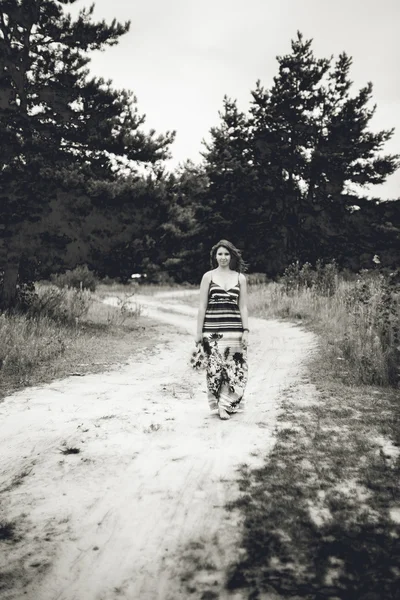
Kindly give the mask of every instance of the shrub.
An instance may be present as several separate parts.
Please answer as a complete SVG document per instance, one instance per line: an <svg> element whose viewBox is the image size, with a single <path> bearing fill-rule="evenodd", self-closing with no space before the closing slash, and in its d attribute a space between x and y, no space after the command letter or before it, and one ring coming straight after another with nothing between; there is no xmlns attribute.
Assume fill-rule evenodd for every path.
<svg viewBox="0 0 400 600"><path fill-rule="evenodd" d="M72 270L67 270L65 273L52 275L51 280L53 284L60 288L75 288L75 289L95 291L99 281L95 274L85 265L81 265Z"/></svg>
<svg viewBox="0 0 400 600"><path fill-rule="evenodd" d="M318 260L316 264L315 268L308 262L304 263L301 267L299 261L294 262L286 268L281 280L286 294L291 295L305 289L311 289L315 288L318 293L325 296L329 296L335 293L337 285L338 268L334 260L332 262L324 264L322 260Z"/></svg>
<svg viewBox="0 0 400 600"><path fill-rule="evenodd" d="M251 286L256 285L260 285L265 284L268 282L268 278L266 274L264 273L248 273L250 274L246 274L247 283Z"/></svg>
<svg viewBox="0 0 400 600"><path fill-rule="evenodd" d="M369 382L383 383L379 379L396 386L400 381L400 277L399 272L388 274L364 272L360 274L358 279L344 294L344 303L349 320L349 331L344 334L343 349L345 358L352 356L352 360L360 362L362 370L368 373ZM379 369L375 368L378 363L383 366Z"/></svg>
<svg viewBox="0 0 400 600"><path fill-rule="evenodd" d="M113 278L106 275L101 279L100 283L105 285L108 286L112 286L116 284L120 284L121 282L119 278Z"/></svg>
<svg viewBox="0 0 400 600"><path fill-rule="evenodd" d="M34 297L33 296L27 314L28 318L48 318L60 323L70 324L75 323L83 318L87 313L93 301L93 299L90 291L70 288L71 289L61 289L54 286L49 286L43 287L39 286Z"/></svg>
<svg viewBox="0 0 400 600"><path fill-rule="evenodd" d="M335 260L325 264L319 259L316 264L315 271L315 277L313 283L318 293L324 296L331 296L335 293L337 288L338 274L338 268Z"/></svg>
<svg viewBox="0 0 400 600"><path fill-rule="evenodd" d="M108 324L110 325L119 326L123 325L125 321L129 318L138 318L141 313L141 307L139 303L133 301L134 294L129 294L125 293L124 295L117 297L117 303L118 311L113 311L108 317Z"/></svg>

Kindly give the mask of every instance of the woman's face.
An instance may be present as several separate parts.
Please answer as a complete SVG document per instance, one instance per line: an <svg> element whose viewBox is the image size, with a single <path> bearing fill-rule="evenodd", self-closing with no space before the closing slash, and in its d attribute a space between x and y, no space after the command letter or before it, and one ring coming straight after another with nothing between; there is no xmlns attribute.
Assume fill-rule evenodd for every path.
<svg viewBox="0 0 400 600"><path fill-rule="evenodd" d="M230 252L224 247L222 246L217 249L216 256L216 260L219 266L223 266L224 267L230 264L231 256Z"/></svg>

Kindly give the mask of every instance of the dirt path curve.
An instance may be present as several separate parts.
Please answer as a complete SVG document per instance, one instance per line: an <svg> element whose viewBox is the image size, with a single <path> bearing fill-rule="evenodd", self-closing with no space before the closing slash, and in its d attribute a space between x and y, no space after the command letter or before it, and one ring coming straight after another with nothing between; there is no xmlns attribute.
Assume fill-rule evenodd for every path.
<svg viewBox="0 0 400 600"><path fill-rule="evenodd" d="M223 591L224 570L238 551L240 530L234 513L227 513L223 505L237 496L236 467L243 463L257 465L272 446L281 392L302 375L302 363L314 345L314 337L293 324L250 319L249 378L246 411L225 422L208 412L204 373L194 373L188 365L195 327L195 309L180 304L175 293L174 297L163 296L139 299L145 314L173 326L170 335L151 350L134 357L129 363L109 372L56 381L49 385L26 389L9 397L0 405L2 460L0 498L7 520L14 519L24 525L24 543L10 544L0 559L0 573L19 574L12 591L0 587L0 600L170 600L212 598L239 598ZM79 453L64 455L59 451L68 447L79 449Z"/></svg>

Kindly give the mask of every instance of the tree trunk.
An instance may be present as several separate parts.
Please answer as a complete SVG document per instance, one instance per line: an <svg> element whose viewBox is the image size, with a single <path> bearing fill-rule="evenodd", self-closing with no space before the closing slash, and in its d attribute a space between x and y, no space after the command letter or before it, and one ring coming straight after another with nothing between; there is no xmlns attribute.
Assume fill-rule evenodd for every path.
<svg viewBox="0 0 400 600"><path fill-rule="evenodd" d="M3 269L3 278L2 287L0 291L0 307L3 309L7 309L11 308L15 306L16 300L17 284L19 269L19 260L14 259L6 264Z"/></svg>

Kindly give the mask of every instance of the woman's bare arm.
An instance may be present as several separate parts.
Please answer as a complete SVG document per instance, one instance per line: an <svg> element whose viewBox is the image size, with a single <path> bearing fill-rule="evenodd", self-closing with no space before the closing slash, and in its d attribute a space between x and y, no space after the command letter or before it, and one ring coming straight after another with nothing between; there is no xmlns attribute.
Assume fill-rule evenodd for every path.
<svg viewBox="0 0 400 600"><path fill-rule="evenodd" d="M245 276L242 273L240 276L240 287L239 308L240 312L242 321L242 325L244 329L248 329L248 303L247 284Z"/></svg>
<svg viewBox="0 0 400 600"><path fill-rule="evenodd" d="M202 338L202 332L204 321L204 319L208 301L208 293L211 277L210 272L206 272L203 276L200 287L200 294L198 315L197 320L197 324L196 343L201 342Z"/></svg>

